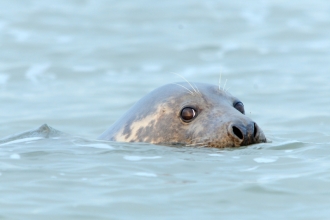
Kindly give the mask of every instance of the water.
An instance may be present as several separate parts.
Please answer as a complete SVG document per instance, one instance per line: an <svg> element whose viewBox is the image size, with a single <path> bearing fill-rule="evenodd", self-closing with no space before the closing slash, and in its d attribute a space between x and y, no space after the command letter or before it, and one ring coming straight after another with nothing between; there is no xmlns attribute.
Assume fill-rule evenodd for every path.
<svg viewBox="0 0 330 220"><path fill-rule="evenodd" d="M172 1L160 2L147 0L133 1L77 0L52 2L32 0L0 1L0 134L4 137L35 128L45 123L72 136L43 138L33 137L0 144L0 219L239 219L325 219L329 217L330 187L330 128L329 105L330 61L330 4L327 0L305 1L222 1L208 0ZM161 85L182 80L171 72L178 73L193 81L217 84L221 72L230 92L244 102L247 115L255 120L272 142L238 149L221 149L157 146L146 144L128 144L103 142L94 140L134 103L148 92Z"/></svg>

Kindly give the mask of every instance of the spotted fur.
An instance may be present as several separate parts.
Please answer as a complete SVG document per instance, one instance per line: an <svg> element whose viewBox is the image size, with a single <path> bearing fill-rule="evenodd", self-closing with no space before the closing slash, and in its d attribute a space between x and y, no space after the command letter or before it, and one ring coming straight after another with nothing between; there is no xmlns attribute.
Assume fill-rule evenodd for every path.
<svg viewBox="0 0 330 220"><path fill-rule="evenodd" d="M216 86L208 84L180 82L175 84L169 84L156 89L145 96L134 105L106 131L98 139L123 142L144 142L156 144L198 146L205 146L221 148L228 147L235 147L257 143L266 142L265 136L261 129L249 118L234 108L233 104L239 100L225 91L220 89ZM180 115L182 108L187 106L196 108L198 115L194 120L188 123L181 120ZM239 125L251 130L248 126L255 125L256 132L247 133L243 141L234 134L232 129L233 125Z"/></svg>

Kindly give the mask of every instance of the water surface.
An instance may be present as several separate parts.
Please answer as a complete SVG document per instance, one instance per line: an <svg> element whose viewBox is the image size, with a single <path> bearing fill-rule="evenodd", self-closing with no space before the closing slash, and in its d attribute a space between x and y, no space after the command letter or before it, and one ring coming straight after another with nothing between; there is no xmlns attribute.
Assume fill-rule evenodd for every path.
<svg viewBox="0 0 330 220"><path fill-rule="evenodd" d="M239 1L191 0L158 2L147 0L132 1L78 0L49 2L33 0L15 0L0 2L0 138L36 128L45 123L72 136L44 138L28 138L0 144L0 219L249 219L325 219L329 217L328 205L330 201L330 157L329 99L330 67L330 4L327 0L305 1ZM157 146L146 144L128 144L95 141L97 137L142 96L161 85L183 80L172 73L179 73L191 81L218 84L220 74L229 91L244 102L247 115L257 122L272 142L238 149L221 149Z"/></svg>

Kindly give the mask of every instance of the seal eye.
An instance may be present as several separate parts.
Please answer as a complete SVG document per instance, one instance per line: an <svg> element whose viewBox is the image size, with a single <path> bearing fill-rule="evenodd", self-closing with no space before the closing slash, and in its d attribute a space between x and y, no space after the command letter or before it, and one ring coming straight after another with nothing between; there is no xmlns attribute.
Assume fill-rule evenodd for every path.
<svg viewBox="0 0 330 220"><path fill-rule="evenodd" d="M197 116L196 111L196 110L190 107L186 107L182 109L181 112L181 119L185 122L189 122L195 118Z"/></svg>
<svg viewBox="0 0 330 220"><path fill-rule="evenodd" d="M234 106L237 110L243 114L245 114L244 106L242 102L238 102L234 104Z"/></svg>

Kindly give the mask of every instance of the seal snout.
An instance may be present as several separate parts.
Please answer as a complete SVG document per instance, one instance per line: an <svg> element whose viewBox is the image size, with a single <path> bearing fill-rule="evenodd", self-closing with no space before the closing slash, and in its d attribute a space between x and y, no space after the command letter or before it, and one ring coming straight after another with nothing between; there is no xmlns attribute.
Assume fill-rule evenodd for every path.
<svg viewBox="0 0 330 220"><path fill-rule="evenodd" d="M235 138L240 144L238 145L243 146L261 142L258 139L259 129L257 124L253 122L247 123L249 124L244 124L241 122L236 122L238 123L234 123L229 126L229 134Z"/></svg>

